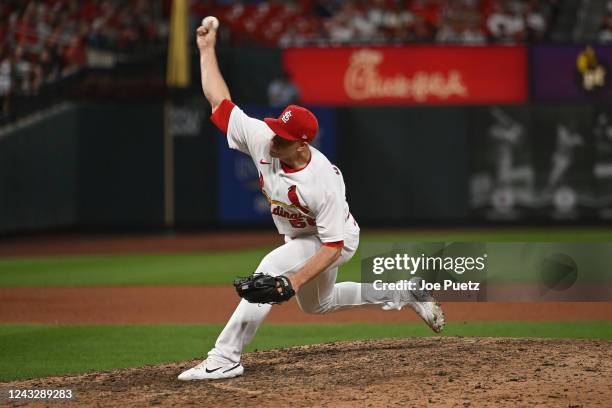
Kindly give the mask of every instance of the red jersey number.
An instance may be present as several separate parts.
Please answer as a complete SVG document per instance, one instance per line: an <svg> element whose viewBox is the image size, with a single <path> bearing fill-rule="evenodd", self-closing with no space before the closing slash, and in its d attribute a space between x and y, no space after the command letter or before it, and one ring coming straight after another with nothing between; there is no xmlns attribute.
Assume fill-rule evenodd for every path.
<svg viewBox="0 0 612 408"><path fill-rule="evenodd" d="M300 219L293 219L289 220L290 224L295 228L304 228L308 225L312 226L316 226L316 221L312 218L306 218L306 220Z"/></svg>
<svg viewBox="0 0 612 408"><path fill-rule="evenodd" d="M306 226L306 222L302 221L304 220L294 219L289 220L289 221L293 228L305 228Z"/></svg>

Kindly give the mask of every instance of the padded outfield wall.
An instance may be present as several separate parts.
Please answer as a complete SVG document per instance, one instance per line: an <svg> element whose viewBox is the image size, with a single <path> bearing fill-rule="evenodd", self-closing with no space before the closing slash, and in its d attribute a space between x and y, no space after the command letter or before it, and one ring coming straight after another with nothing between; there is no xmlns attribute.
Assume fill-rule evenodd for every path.
<svg viewBox="0 0 612 408"><path fill-rule="evenodd" d="M493 222L608 222L612 213L612 145L607 136L611 129L605 118L612 118L612 110L603 106L540 105L536 106L313 108L322 119L322 148L343 171L352 212L363 226ZM53 228L158 228L165 227L163 119L163 105L72 106L2 136L0 143L0 231L7 232ZM173 108L175 120L182 124L173 126L173 181L174 225L183 228L267 225L270 219L257 187L257 172L249 159L227 149L223 136L210 124L204 102L191 102ZM245 108L255 116L274 115L276 110L250 106Z"/></svg>

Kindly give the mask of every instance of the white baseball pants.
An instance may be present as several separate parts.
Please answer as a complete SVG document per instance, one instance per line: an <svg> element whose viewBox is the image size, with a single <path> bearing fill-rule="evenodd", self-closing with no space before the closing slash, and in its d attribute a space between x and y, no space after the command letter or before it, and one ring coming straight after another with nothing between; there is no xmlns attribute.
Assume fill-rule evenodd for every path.
<svg viewBox="0 0 612 408"><path fill-rule="evenodd" d="M296 299L303 312L314 314L323 314L344 309L365 305L380 304L394 300L393 291L362 290L362 284L353 282L336 283L338 267L350 260L356 252L359 242L359 233L345 239L340 258L326 270L318 275L312 280L302 286L296 294ZM250 343L258 328L270 311L272 306L268 304L254 304L242 299L228 322L216 341L215 347L208 353L208 357L220 363L239 363L243 348ZM315 236L293 238L286 238L285 244L277 248L265 256L258 267L255 273L267 273L275 276L284 274L288 276L298 271L317 251L322 245L320 240Z"/></svg>

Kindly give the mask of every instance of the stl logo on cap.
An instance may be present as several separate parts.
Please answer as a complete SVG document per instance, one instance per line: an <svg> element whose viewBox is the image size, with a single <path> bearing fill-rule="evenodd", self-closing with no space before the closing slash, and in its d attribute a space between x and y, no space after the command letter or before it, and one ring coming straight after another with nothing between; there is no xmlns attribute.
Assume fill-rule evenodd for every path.
<svg viewBox="0 0 612 408"><path fill-rule="evenodd" d="M281 118L281 120L285 123L287 123L291 117L292 115L292 114L291 110L287 110L283 115Z"/></svg>
<svg viewBox="0 0 612 408"><path fill-rule="evenodd" d="M264 121L274 133L280 137L290 141L305 141L310 142L315 139L318 129L318 123L316 117L306 108L296 105L289 105L281 114L278 118L264 118Z"/></svg>

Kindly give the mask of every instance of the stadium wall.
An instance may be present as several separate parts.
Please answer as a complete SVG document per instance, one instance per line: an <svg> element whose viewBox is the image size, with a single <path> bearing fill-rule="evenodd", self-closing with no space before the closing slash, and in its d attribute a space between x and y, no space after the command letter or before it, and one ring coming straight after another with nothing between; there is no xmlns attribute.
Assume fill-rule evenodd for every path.
<svg viewBox="0 0 612 408"><path fill-rule="evenodd" d="M34 115L3 131L0 141L0 233L59 228L76 228L150 227L163 225L163 108L160 104L148 105L87 105L64 104L59 108L55 108L38 115Z"/></svg>
<svg viewBox="0 0 612 408"><path fill-rule="evenodd" d="M78 219L77 192L77 166L78 112L74 106L66 104L58 108L44 112L9 129L5 128L0 135L0 232L23 231L75 225Z"/></svg>
<svg viewBox="0 0 612 408"><path fill-rule="evenodd" d="M373 225L380 224L404 225L408 222L428 220L433 221L465 221L468 215L467 200L467 170L468 162L466 141L467 133L467 108L441 107L434 108L416 107L355 107L338 110L339 165L343 172L352 212L361 223Z"/></svg>
<svg viewBox="0 0 612 408"><path fill-rule="evenodd" d="M164 203L163 166L163 136L164 122L163 105L158 103L137 105L131 104L81 105L78 109L78 135L77 144L78 166L76 174L78 189L77 195L78 225L89 228L140 227L163 226Z"/></svg>
<svg viewBox="0 0 612 408"><path fill-rule="evenodd" d="M335 50L336 66L326 78L336 75L345 88L325 87L311 97L343 99L344 103L308 105L321 119L323 151L343 169L352 211L363 226L428 224L607 222L612 218L612 119L610 81L601 82L596 70L610 66L612 47L595 47L596 71L581 70L581 61L592 61L588 47L535 46L531 47L487 47L465 51L481 57L491 50L493 58L479 58L480 64L459 64L444 72L462 49L454 47L389 48L363 52L358 49ZM240 155L227 154L224 139L208 120L209 112L196 80L190 93L167 103L159 99L148 102L66 103L0 129L0 233L57 228L157 228L166 226L164 191L169 173L172 177L173 225L182 228L259 225L268 222L257 189L256 170ZM265 86L285 69L303 80L311 69L324 69L306 64L308 53L322 54L329 50L220 49L220 63L232 91L233 99L255 116L275 116L278 112L264 104ZM516 83L508 83L497 69L499 57L523 66ZM477 82L483 71L491 83L498 83L499 101L489 100L488 88ZM164 173L164 134L172 138L171 171ZM359 87L361 77L393 80L381 88ZM431 72L419 71L411 64L426 61ZM364 98L352 104L350 97L374 96L370 105ZM447 90L452 100L443 104ZM390 95L377 94L382 89Z"/></svg>

